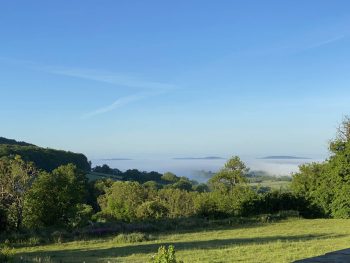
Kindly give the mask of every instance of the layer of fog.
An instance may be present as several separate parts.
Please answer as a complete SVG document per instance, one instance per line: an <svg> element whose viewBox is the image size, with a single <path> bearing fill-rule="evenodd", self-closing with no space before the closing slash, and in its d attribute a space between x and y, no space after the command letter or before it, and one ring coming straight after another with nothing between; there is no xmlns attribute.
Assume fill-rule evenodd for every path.
<svg viewBox="0 0 350 263"><path fill-rule="evenodd" d="M122 171L130 169L137 169L141 171L156 171L162 173L170 171L179 176L185 176L198 181L205 181L210 176L209 172L216 173L225 163L227 159L188 159L154 158L136 158L134 159L123 158L105 159L92 160L92 166L107 164L112 168L116 168ZM305 163L319 162L324 159L320 157L310 157L310 159L285 159L281 160L275 159L259 159L255 157L246 157L242 159L250 169L252 171L264 171L271 175L279 176L288 175L298 171L298 166Z"/></svg>

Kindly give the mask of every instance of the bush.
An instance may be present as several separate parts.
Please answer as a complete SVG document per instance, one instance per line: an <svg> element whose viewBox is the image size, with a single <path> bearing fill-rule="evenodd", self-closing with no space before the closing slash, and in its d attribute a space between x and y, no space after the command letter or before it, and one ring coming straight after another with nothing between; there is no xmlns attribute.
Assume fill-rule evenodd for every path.
<svg viewBox="0 0 350 263"><path fill-rule="evenodd" d="M188 192L183 190L177 189L163 189L158 192L158 197L163 203L169 211L168 216L170 218L188 217L195 216L196 212L194 204L194 197L199 193L192 192Z"/></svg>
<svg viewBox="0 0 350 263"><path fill-rule="evenodd" d="M16 243L22 243L24 239L25 241L29 237L24 234L17 232L10 232L3 236L6 236L4 243L5 246L9 246Z"/></svg>
<svg viewBox="0 0 350 263"><path fill-rule="evenodd" d="M278 213L281 218L296 218L300 217L300 215L299 211L291 210L283 210Z"/></svg>
<svg viewBox="0 0 350 263"><path fill-rule="evenodd" d="M6 230L7 228L8 223L7 220L7 214L5 209L0 203L0 233Z"/></svg>
<svg viewBox="0 0 350 263"><path fill-rule="evenodd" d="M221 194L217 192L210 192L208 193L204 193L198 194L194 200L195 203L196 213L197 216L211 219L220 219L229 217L227 210L222 208L222 204L224 203L220 197Z"/></svg>
<svg viewBox="0 0 350 263"><path fill-rule="evenodd" d="M72 164L69 164L65 166L61 166L50 173L43 172L39 174L35 181L33 183L30 190L26 194L24 211L25 219L25 223L27 227L34 229L41 227L50 226L71 227L71 221L80 220L75 218L76 217L84 216L76 213L86 209L80 205L84 199L86 194L86 179L85 174Z"/></svg>
<svg viewBox="0 0 350 263"><path fill-rule="evenodd" d="M277 221L290 218L297 218L300 216L298 211L291 210L288 210L284 211L279 211L278 213L274 214L264 214L259 216L258 219L260 222L264 223L268 223Z"/></svg>
<svg viewBox="0 0 350 263"><path fill-rule="evenodd" d="M105 213L107 212L100 211L101 212L97 212L97 213L92 215L91 218L92 222L99 223L114 222L116 221L114 217L113 216L113 215Z"/></svg>
<svg viewBox="0 0 350 263"><path fill-rule="evenodd" d="M37 246L43 243L43 240L40 238L36 236L31 237L29 238L27 243L28 243L29 246Z"/></svg>
<svg viewBox="0 0 350 263"><path fill-rule="evenodd" d="M118 243L135 243L148 241L154 239L152 236L144 234L145 233L132 233L130 234L120 234L116 236L113 240Z"/></svg>
<svg viewBox="0 0 350 263"><path fill-rule="evenodd" d="M20 232L7 232L4 236L0 235L0 246L2 245L1 244L8 247L17 246L36 246L41 244L48 243L50 240L50 233L49 233L42 229L41 231L27 231L23 230Z"/></svg>
<svg viewBox="0 0 350 263"><path fill-rule="evenodd" d="M159 219L164 218L166 217L168 213L168 209L161 203L157 201L147 201L138 207L137 212L137 217L141 219Z"/></svg>
<svg viewBox="0 0 350 263"><path fill-rule="evenodd" d="M90 205L84 204L77 204L75 210L76 210L74 216L73 215L70 221L70 226L74 228L78 227L82 227L88 225L91 218L93 214L93 209Z"/></svg>
<svg viewBox="0 0 350 263"><path fill-rule="evenodd" d="M159 247L158 252L158 253L153 256L151 260L151 263L183 263L183 261L177 261L176 258L175 254L175 250L174 246L171 245L167 248L164 246Z"/></svg>
<svg viewBox="0 0 350 263"><path fill-rule="evenodd" d="M350 218L350 198L349 200L350 194L350 185L344 185L339 189L338 189L333 201L331 205L332 216L335 218L343 218L347 219Z"/></svg>
<svg viewBox="0 0 350 263"><path fill-rule="evenodd" d="M19 262L24 263L51 263L58 262L53 260L52 260L50 256L43 257L39 257L38 256L34 257L21 257L21 261Z"/></svg>
<svg viewBox="0 0 350 263"><path fill-rule="evenodd" d="M273 214L280 213L280 211L294 211L293 217L301 215L301 216L309 218L317 217L320 213L318 212L317 208L312 206L304 197L298 196L293 193L289 192L275 191L261 194L257 197L248 201L243 204L243 216L249 216L263 214ZM295 215L295 211L297 211L299 215Z"/></svg>
<svg viewBox="0 0 350 263"><path fill-rule="evenodd" d="M8 248L9 247L5 247L1 249L0 250L0 262L4 263L13 262L13 254L12 249Z"/></svg>
<svg viewBox="0 0 350 263"><path fill-rule="evenodd" d="M141 205L146 198L146 192L144 188L140 184L136 182L123 182L119 181L114 183L107 191L103 198L99 198L99 205L101 206L102 214L109 215L115 219L127 222L131 222L136 220L136 212L137 208Z"/></svg>
<svg viewBox="0 0 350 263"><path fill-rule="evenodd" d="M52 238L55 243L63 243L69 236L68 232L64 231L54 231L51 235Z"/></svg>

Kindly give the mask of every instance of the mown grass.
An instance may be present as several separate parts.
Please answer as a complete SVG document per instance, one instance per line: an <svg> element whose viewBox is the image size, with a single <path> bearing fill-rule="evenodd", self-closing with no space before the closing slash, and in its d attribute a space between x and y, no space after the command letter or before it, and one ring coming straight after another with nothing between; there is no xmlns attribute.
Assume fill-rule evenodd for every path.
<svg viewBox="0 0 350 263"><path fill-rule="evenodd" d="M294 219L276 223L245 225L241 227L236 226L191 232L173 233L154 235L150 241L131 243L115 237L85 241L79 241L26 248L18 248L14 250L16 260L21 257L29 259L42 257L54 262L149 262L151 255L155 253L160 245L174 244L176 250L177 258L189 263L202 262L286 262L323 254L332 251L350 247L350 220L319 219L315 220Z"/></svg>

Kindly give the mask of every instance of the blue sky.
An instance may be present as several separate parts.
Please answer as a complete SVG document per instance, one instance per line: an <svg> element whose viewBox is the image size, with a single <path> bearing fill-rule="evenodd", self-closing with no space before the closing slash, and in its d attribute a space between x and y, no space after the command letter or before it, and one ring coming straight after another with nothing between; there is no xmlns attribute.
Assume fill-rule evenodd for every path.
<svg viewBox="0 0 350 263"><path fill-rule="evenodd" d="M83 152L91 158L161 155L174 156L233 155L326 154L328 140L334 137L336 127L344 115L350 114L350 1L151 1L78 1L1 1L0 6L0 121L0 136L31 142L42 146Z"/></svg>

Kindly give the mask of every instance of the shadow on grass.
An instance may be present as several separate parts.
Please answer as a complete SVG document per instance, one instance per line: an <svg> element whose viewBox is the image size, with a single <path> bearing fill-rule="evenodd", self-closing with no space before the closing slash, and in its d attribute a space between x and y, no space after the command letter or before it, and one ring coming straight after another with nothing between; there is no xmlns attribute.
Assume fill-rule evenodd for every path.
<svg viewBox="0 0 350 263"><path fill-rule="evenodd" d="M293 242L306 241L315 239L338 238L344 236L342 235L314 234L316 235L305 235L283 236L260 237L250 238L215 239L210 240L198 241L175 242L167 243L165 242L154 244L145 243L145 244L140 243L136 244L124 245L116 244L116 247L108 248L66 249L51 251L47 250L43 251L22 253L16 255L16 259L22 257L28 259L35 257L50 257L52 262L82 262L84 259L87 262L97 262L97 261L109 258L126 257L135 254L144 254L155 253L160 245L174 245L177 251L199 249L214 249L231 246L238 245L263 244L277 241L286 242Z"/></svg>
<svg viewBox="0 0 350 263"><path fill-rule="evenodd" d="M184 229L180 227L177 230L176 228L162 231L155 232L152 234L163 234L167 235L176 234L187 234L198 233L216 231L234 230L243 229L247 229L263 227L269 225L266 223L255 222L253 223L242 223L244 224L235 223L231 224L213 225L201 227L194 227L190 229ZM268 224L272 224L275 222L272 222Z"/></svg>

